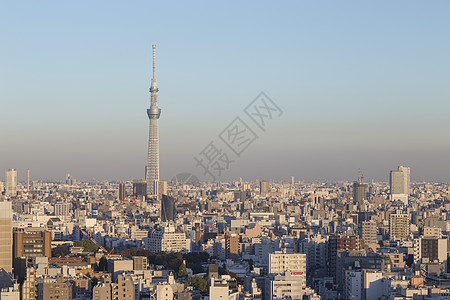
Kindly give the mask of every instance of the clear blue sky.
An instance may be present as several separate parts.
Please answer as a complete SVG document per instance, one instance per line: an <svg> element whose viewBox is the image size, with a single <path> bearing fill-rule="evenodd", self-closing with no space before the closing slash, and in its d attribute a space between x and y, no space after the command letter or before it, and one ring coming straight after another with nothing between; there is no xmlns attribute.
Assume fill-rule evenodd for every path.
<svg viewBox="0 0 450 300"><path fill-rule="evenodd" d="M67 172L79 179L130 179L143 177L147 153L149 92L151 69L151 43L157 44L157 73L161 114L160 123L161 179L169 179L177 173L185 171L201 175L200 169L196 169L193 158L229 124L259 92L264 91L283 109L284 114L272 123L232 166L222 179L245 178L289 179L293 175L299 179L354 180L360 167L367 179L387 180L389 170L400 164L411 166L412 180L450 181L450 119L450 34L450 1L229 1L216 3L211 1L188 3L136 1L1 1L0 6L0 180L4 180L4 170L17 167L20 180L25 180L26 169L30 167L32 179L62 179Z"/></svg>

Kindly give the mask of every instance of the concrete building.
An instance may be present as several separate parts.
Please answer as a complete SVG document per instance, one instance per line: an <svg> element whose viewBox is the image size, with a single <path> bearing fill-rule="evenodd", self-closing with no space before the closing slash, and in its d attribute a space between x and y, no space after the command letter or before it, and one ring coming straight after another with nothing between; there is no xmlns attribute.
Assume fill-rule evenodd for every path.
<svg viewBox="0 0 450 300"><path fill-rule="evenodd" d="M374 221L364 221L362 222L361 223L360 234L360 238L363 240L365 244L373 244L377 243L377 229L376 222Z"/></svg>
<svg viewBox="0 0 450 300"><path fill-rule="evenodd" d="M281 251L277 251L274 253L269 253L269 261L268 274L283 274L291 272L295 273L295 275L302 275L302 286L306 288L306 254L300 253L284 253Z"/></svg>
<svg viewBox="0 0 450 300"><path fill-rule="evenodd" d="M125 199L126 195L126 190L125 183L119 183L118 198L121 202L122 201Z"/></svg>
<svg viewBox="0 0 450 300"><path fill-rule="evenodd" d="M408 167L399 166L397 170L390 171L390 188L391 200L396 201L394 200L399 200L403 202L407 205L408 204L408 200L410 193L410 168Z"/></svg>
<svg viewBox="0 0 450 300"><path fill-rule="evenodd" d="M418 263L420 259L422 263L431 263L436 262L443 263L447 261L447 239L434 237L420 237L414 241L414 261Z"/></svg>
<svg viewBox="0 0 450 300"><path fill-rule="evenodd" d="M297 300L301 300L303 294L302 290L303 284L306 280L305 273L299 272L287 272L283 274L269 275L266 279L265 290L266 300L288 299Z"/></svg>
<svg viewBox="0 0 450 300"><path fill-rule="evenodd" d="M147 257L143 256L133 256L133 270L146 270L148 265L147 261Z"/></svg>
<svg viewBox="0 0 450 300"><path fill-rule="evenodd" d="M363 183L359 181L355 181L353 184L353 201L354 201L359 204L362 205L364 200L366 199L366 184Z"/></svg>
<svg viewBox="0 0 450 300"><path fill-rule="evenodd" d="M112 283L111 286L111 300L134 300L135 298L135 290L133 282L131 277L126 275L119 275L117 279L117 283Z"/></svg>
<svg viewBox="0 0 450 300"><path fill-rule="evenodd" d="M22 286L22 300L35 300L37 295L36 282L36 277L35 268L33 267L28 267L26 270L26 276Z"/></svg>
<svg viewBox="0 0 450 300"><path fill-rule="evenodd" d="M65 217L70 216L71 203L57 202L55 205L54 209L55 211L55 216L61 217Z"/></svg>
<svg viewBox="0 0 450 300"><path fill-rule="evenodd" d="M174 221L176 216L175 198L166 195L162 195L161 202L161 218L162 222L170 221Z"/></svg>
<svg viewBox="0 0 450 300"><path fill-rule="evenodd" d="M166 282L164 283L160 283L156 285L156 300L172 300L174 299L174 295L173 290L170 284ZM216 298L212 298L210 299L214 299Z"/></svg>
<svg viewBox="0 0 450 300"><path fill-rule="evenodd" d="M51 299L68 300L72 300L72 285L70 282L66 282L62 274L58 274L55 281L55 279L46 280L38 285L38 299L42 299L44 300Z"/></svg>
<svg viewBox="0 0 450 300"><path fill-rule="evenodd" d="M12 229L12 203L9 201L0 201L0 268L3 268L7 272L12 272L12 246L13 242Z"/></svg>
<svg viewBox="0 0 450 300"><path fill-rule="evenodd" d="M190 250L190 239L185 236L187 235L183 232L175 232L175 228L171 226L167 226L169 227L164 227L159 230L150 233L148 238L143 238L144 244L146 249L154 253L159 253L160 251L171 252L181 252Z"/></svg>
<svg viewBox="0 0 450 300"><path fill-rule="evenodd" d="M157 181L156 185L157 191L157 199L160 200L161 200L163 195L167 195L168 191L168 188L167 181Z"/></svg>
<svg viewBox="0 0 450 300"><path fill-rule="evenodd" d="M17 170L15 169L9 169L6 173L6 193L5 193L7 197L15 197L17 194Z"/></svg>
<svg viewBox="0 0 450 300"><path fill-rule="evenodd" d="M267 196L270 191L271 191L270 184L268 181L264 180L263 179L260 183L260 195L263 197Z"/></svg>
<svg viewBox="0 0 450 300"><path fill-rule="evenodd" d="M27 228L23 231L14 231L13 238L13 248L14 258L27 257L39 257L43 256L47 257L51 257L51 232L42 230L41 228Z"/></svg>
<svg viewBox="0 0 450 300"><path fill-rule="evenodd" d="M92 298L94 300L111 300L111 278L109 277L103 277L98 285L97 285L93 287Z"/></svg>
<svg viewBox="0 0 450 300"><path fill-rule="evenodd" d="M392 213L389 217L389 226L390 240L393 241L401 241L408 238L410 233L409 215L408 214L398 213Z"/></svg>

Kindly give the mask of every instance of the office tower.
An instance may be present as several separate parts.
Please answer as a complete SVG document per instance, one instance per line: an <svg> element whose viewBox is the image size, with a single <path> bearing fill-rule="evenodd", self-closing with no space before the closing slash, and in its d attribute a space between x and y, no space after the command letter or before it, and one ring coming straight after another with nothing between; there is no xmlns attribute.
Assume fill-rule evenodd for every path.
<svg viewBox="0 0 450 300"><path fill-rule="evenodd" d="M294 185L295 183L294 176L291 176L291 184Z"/></svg>
<svg viewBox="0 0 450 300"><path fill-rule="evenodd" d="M353 184L353 200L361 205L366 198L366 185L363 183L359 181L355 181Z"/></svg>
<svg viewBox="0 0 450 300"><path fill-rule="evenodd" d="M133 196L137 198L138 197L147 195L147 182L143 181L135 180L133 183Z"/></svg>
<svg viewBox="0 0 450 300"><path fill-rule="evenodd" d="M12 197L16 196L17 192L17 170L15 169L9 169L6 173L6 196L8 197Z"/></svg>
<svg viewBox="0 0 450 300"><path fill-rule="evenodd" d="M364 221L361 223L360 238L365 241L363 242L366 244L373 244L377 243L377 227L375 222L373 221Z"/></svg>
<svg viewBox="0 0 450 300"><path fill-rule="evenodd" d="M399 166L397 170L390 171L390 186L391 200L399 200L407 204L408 202L408 197L410 193L410 168L408 167Z"/></svg>
<svg viewBox="0 0 450 300"><path fill-rule="evenodd" d="M12 272L12 211L12 205L10 201L1 201L0 204L0 269L3 268L7 272Z"/></svg>
<svg viewBox="0 0 450 300"><path fill-rule="evenodd" d="M30 171L31 170L27 169L27 192L29 192L30 184Z"/></svg>
<svg viewBox="0 0 450 300"><path fill-rule="evenodd" d="M163 195L167 195L167 181L157 181L156 184L157 190L156 188L157 199L160 200L161 200Z"/></svg>
<svg viewBox="0 0 450 300"><path fill-rule="evenodd" d="M267 195L270 191L270 186L268 181L264 180L263 179L260 183L260 195L263 196L267 196Z"/></svg>
<svg viewBox="0 0 450 300"><path fill-rule="evenodd" d="M155 195L156 191L155 182L159 180L159 144L158 121L162 110L158 108L158 91L157 82L155 74L155 50L156 46L152 44L153 52L153 77L151 81L150 94L151 92L151 99L150 108L146 110L150 121L149 128L148 160L147 164L146 173L147 191L147 195Z"/></svg>
<svg viewBox="0 0 450 300"><path fill-rule="evenodd" d="M409 222L409 218L408 214L396 213L392 213L389 218L389 222L390 240L393 241L400 241L408 238L409 234L409 230L410 226Z"/></svg>
<svg viewBox="0 0 450 300"><path fill-rule="evenodd" d="M176 216L175 199L172 197L165 195L163 195L161 201L161 219L163 222L168 221L174 221Z"/></svg>
<svg viewBox="0 0 450 300"><path fill-rule="evenodd" d="M125 199L126 192L125 194L125 184L123 183L119 183L119 193L118 198L121 202L122 201Z"/></svg>
<svg viewBox="0 0 450 300"><path fill-rule="evenodd" d="M51 257L51 231L46 231L40 228L27 228L23 231L14 231L13 238L13 248L14 258L29 257L40 257L42 256Z"/></svg>

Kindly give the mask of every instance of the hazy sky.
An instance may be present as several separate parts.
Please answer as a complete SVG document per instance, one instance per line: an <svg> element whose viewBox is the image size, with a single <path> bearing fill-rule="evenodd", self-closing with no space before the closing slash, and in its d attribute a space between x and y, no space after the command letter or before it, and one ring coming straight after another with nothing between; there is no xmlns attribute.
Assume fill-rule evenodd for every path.
<svg viewBox="0 0 450 300"><path fill-rule="evenodd" d="M162 1L0 1L0 180L4 180L4 171L9 168L18 168L19 180L24 180L27 167L31 170L31 179L63 179L67 172L77 179L131 179L143 177L147 154L149 91L151 72L151 43L157 44L157 76L159 89L161 179L169 179L179 172L190 172L205 180L193 159L212 141L227 151L218 136L236 116L252 125L242 110L263 90L283 111L282 116L271 121L266 132L253 128L258 137L230 166L221 179L289 179L292 175L299 179L355 180L360 168L367 179L387 180L389 171L401 164L411 167L411 180L450 181L450 118L450 37L450 1L236 1L179 3Z"/></svg>

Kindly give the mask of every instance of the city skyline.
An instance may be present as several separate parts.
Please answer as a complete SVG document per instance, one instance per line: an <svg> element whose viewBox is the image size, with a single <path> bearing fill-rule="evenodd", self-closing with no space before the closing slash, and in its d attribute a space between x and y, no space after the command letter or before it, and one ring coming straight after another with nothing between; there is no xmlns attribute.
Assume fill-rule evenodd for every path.
<svg viewBox="0 0 450 300"><path fill-rule="evenodd" d="M370 179L388 182L390 170L399 165L412 167L411 181L450 181L448 152L450 148L445 129L450 125L446 113L449 107L449 42L444 38L450 22L445 14L449 7L448 2L438 1L430 5L419 2L370 4L347 1L339 4L329 3L326 8L314 3L287 3L283 6L239 4L239 11L232 5L201 3L181 4L175 8L160 4L141 3L135 7L117 3L80 5L65 3L39 4L1 3L2 19L7 45L0 49L2 59L0 125L3 129L0 134L0 166L3 170L0 180L5 181L4 170L17 168L19 181L26 180L26 170L30 169L31 179L62 179L67 172L79 180L144 178L148 121L142 112L146 105L152 42L160 48L158 76L163 87L165 117L161 126L160 155L162 180L169 180L178 173L189 172L203 179L192 158L209 142L263 90L285 113L263 134L258 131L259 138L219 180L246 179L288 180L292 176L299 180L356 180L358 168ZM148 19L148 8L157 9L161 13Z"/></svg>

